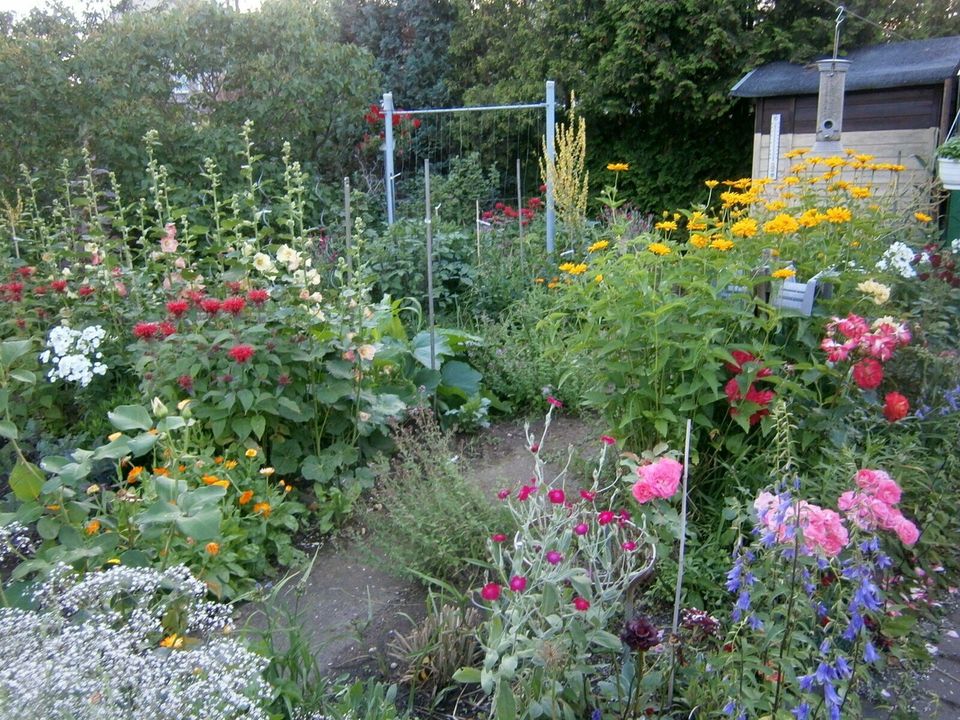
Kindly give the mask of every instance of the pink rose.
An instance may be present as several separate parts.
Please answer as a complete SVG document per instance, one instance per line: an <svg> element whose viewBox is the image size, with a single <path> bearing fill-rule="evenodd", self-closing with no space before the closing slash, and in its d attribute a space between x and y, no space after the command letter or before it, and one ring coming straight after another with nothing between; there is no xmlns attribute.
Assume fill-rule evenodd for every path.
<svg viewBox="0 0 960 720"><path fill-rule="evenodd" d="M676 493L683 471L683 465L674 459L667 457L663 457L651 464L638 467L637 472L643 482L649 484L656 497L668 498Z"/></svg>
<svg viewBox="0 0 960 720"><path fill-rule="evenodd" d="M902 517L896 528L896 532L900 540L906 545L911 546L915 544L919 538L919 531L915 524L911 521Z"/></svg>

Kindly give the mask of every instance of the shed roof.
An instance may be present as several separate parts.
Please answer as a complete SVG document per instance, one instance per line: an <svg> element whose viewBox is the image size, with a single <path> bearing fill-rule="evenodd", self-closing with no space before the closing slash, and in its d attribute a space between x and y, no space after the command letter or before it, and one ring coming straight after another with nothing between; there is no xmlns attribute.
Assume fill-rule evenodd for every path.
<svg viewBox="0 0 960 720"><path fill-rule="evenodd" d="M846 91L851 91L936 84L956 75L960 66L960 35L922 40L909 41L870 46L850 51L844 59L851 61L845 83ZM801 65L784 61L776 61L762 66L746 74L731 90L731 95L739 97L761 97L812 94L817 94L819 86L819 74L815 64Z"/></svg>

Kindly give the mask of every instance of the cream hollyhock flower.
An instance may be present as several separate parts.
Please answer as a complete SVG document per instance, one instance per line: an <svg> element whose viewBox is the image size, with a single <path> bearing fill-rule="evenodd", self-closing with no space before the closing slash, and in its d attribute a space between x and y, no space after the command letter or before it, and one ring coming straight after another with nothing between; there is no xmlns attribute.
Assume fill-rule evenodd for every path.
<svg viewBox="0 0 960 720"><path fill-rule="evenodd" d="M360 356L363 360L370 361L374 359L376 353L376 349L373 345L369 344L365 344L358 347L358 352Z"/></svg>
<svg viewBox="0 0 960 720"><path fill-rule="evenodd" d="M272 274L276 272L276 270L272 260L269 255L261 252L254 255L253 262L254 268L263 274Z"/></svg>
<svg viewBox="0 0 960 720"><path fill-rule="evenodd" d="M301 264L301 257L297 251L285 244L279 247L277 251L277 261L286 266L288 271L292 273L298 270Z"/></svg>
<svg viewBox="0 0 960 720"><path fill-rule="evenodd" d="M877 305L883 305L889 300L891 291L889 287L873 280L869 280L861 282L857 285L857 289L869 297Z"/></svg>

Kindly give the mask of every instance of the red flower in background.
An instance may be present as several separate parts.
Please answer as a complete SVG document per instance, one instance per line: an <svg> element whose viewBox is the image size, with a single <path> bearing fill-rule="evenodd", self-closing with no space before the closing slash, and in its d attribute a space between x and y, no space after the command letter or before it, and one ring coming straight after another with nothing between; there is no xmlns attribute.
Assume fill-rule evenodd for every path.
<svg viewBox="0 0 960 720"><path fill-rule="evenodd" d="M889 392L885 397L885 401L883 411L885 418L892 423L899 421L908 415L910 408L908 399L903 395L897 392Z"/></svg>
<svg viewBox="0 0 960 720"><path fill-rule="evenodd" d="M77 290L79 297L86 297L92 295L96 292L95 288L88 285L83 285Z"/></svg>
<svg viewBox="0 0 960 720"><path fill-rule="evenodd" d="M189 309L189 302L185 300L177 300L166 303L166 308L173 317L178 318L185 314Z"/></svg>
<svg viewBox="0 0 960 720"><path fill-rule="evenodd" d="M223 301L221 307L224 311L229 313L234 316L238 316L243 311L246 306L246 302L244 298L239 296L231 296Z"/></svg>
<svg viewBox="0 0 960 720"><path fill-rule="evenodd" d="M146 322L140 322L135 325L133 329L133 334L137 339L150 340L156 337L159 332L159 327L156 323Z"/></svg>
<svg viewBox="0 0 960 720"><path fill-rule="evenodd" d="M268 291L263 289L252 289L247 294L247 299L252 303L259 306L266 302L270 296Z"/></svg>
<svg viewBox="0 0 960 720"><path fill-rule="evenodd" d="M858 387L865 390L869 390L876 389L882 382L884 375L883 367L879 361L873 358L865 358L857 362L853 367L853 378Z"/></svg>
<svg viewBox="0 0 960 720"><path fill-rule="evenodd" d="M182 375L178 378L177 382L180 388L186 391L192 391L193 387L193 380L191 376L187 375Z"/></svg>
<svg viewBox="0 0 960 720"><path fill-rule="evenodd" d="M168 337L176 333L176 327L171 323L167 321L161 321L158 326L159 333L165 337Z"/></svg>
<svg viewBox="0 0 960 720"><path fill-rule="evenodd" d="M202 310L209 315L214 316L220 311L222 304L220 300L210 298L202 299L199 304Z"/></svg>
<svg viewBox="0 0 960 720"><path fill-rule="evenodd" d="M55 292L62 293L66 291L68 284L67 280L61 279L51 281L50 286Z"/></svg>
<svg viewBox="0 0 960 720"><path fill-rule="evenodd" d="M254 354L254 348L248 345L243 344L232 347L227 353L229 357L239 363L246 363Z"/></svg>
<svg viewBox="0 0 960 720"><path fill-rule="evenodd" d="M484 600L495 601L499 599L501 595L501 586L496 583L489 583L484 585L481 591L481 595Z"/></svg>

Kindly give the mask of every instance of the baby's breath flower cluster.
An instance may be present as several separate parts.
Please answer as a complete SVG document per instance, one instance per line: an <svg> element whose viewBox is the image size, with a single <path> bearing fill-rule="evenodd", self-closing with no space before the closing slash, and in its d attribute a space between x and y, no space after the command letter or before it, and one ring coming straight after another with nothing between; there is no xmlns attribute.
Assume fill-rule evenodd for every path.
<svg viewBox="0 0 960 720"><path fill-rule="evenodd" d="M228 607L204 600L206 588L183 565L162 571L119 566L81 576L65 565L57 567L34 594L35 610L0 608L0 631L5 639L0 650L0 720L35 718L174 720L267 720L264 708L271 691L262 674L268 661L246 649L238 640L225 636L231 618ZM172 617L182 618L181 625L173 629L169 624Z"/></svg>
<svg viewBox="0 0 960 720"><path fill-rule="evenodd" d="M101 325L88 326L82 330L76 330L61 324L50 331L47 344L48 349L40 354L39 359L43 364L52 364L52 368L48 371L47 376L50 382L61 380L78 383L81 387L86 387L91 381L94 375L104 375L108 368L102 361L102 353L98 350L107 333Z"/></svg>
<svg viewBox="0 0 960 720"><path fill-rule="evenodd" d="M17 521L13 521L0 527L0 563L5 562L8 558L16 557L21 559L32 554L36 551L36 545L30 535L27 527Z"/></svg>

